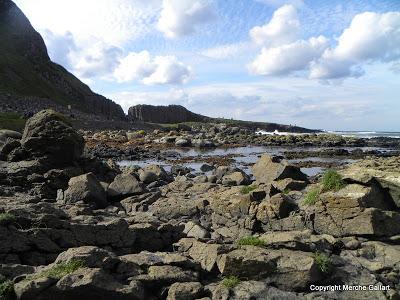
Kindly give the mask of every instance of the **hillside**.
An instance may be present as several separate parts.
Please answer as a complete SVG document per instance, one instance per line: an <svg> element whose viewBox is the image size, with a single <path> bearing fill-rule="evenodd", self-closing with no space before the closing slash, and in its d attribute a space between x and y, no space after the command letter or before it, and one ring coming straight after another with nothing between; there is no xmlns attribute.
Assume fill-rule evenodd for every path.
<svg viewBox="0 0 400 300"><path fill-rule="evenodd" d="M91 91L90 88L61 66L51 61L48 55L45 44L39 33L34 30L29 21L19 8L11 0L0 0L0 92L19 95L20 96L33 96L50 99L58 105L66 106L70 105L79 111L88 112L114 118L124 118L124 113L120 106L112 101Z"/></svg>

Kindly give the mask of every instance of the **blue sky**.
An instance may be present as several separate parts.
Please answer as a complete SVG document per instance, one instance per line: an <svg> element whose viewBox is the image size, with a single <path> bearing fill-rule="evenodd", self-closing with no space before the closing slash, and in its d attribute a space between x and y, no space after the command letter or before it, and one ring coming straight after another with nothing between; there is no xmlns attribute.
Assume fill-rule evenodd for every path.
<svg viewBox="0 0 400 300"><path fill-rule="evenodd" d="M400 0L385 0L331 1L323 0L140 0L16 0L17 5L21 8L44 38L52 60L61 64L89 85L93 90L114 100L126 110L129 106L141 103L156 104L181 104L194 111L210 116L285 123L330 130L400 130Z"/></svg>

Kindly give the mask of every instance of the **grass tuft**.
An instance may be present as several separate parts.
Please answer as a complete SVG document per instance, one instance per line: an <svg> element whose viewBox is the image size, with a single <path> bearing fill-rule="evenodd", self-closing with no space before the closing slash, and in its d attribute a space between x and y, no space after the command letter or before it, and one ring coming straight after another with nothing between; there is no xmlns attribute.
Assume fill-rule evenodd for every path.
<svg viewBox="0 0 400 300"><path fill-rule="evenodd" d="M9 280L0 278L0 299L3 300L10 300L14 298L14 287L13 283Z"/></svg>
<svg viewBox="0 0 400 300"><path fill-rule="evenodd" d="M328 169L324 174L322 180L322 187L323 191L337 191L344 187L345 185L342 178L340 174L338 174L336 170Z"/></svg>
<svg viewBox="0 0 400 300"><path fill-rule="evenodd" d="M256 237L252 236L247 236L249 237L243 237L238 240L237 243L240 246L248 245L260 247L265 247L265 242L262 240Z"/></svg>
<svg viewBox="0 0 400 300"><path fill-rule="evenodd" d="M316 252L315 257L315 261L319 270L323 273L328 273L331 269L331 262L330 258L327 254L320 252Z"/></svg>
<svg viewBox="0 0 400 300"><path fill-rule="evenodd" d="M0 213L0 225L5 225L13 223L16 221L16 217L13 215L9 213Z"/></svg>
<svg viewBox="0 0 400 300"><path fill-rule="evenodd" d="M237 276L227 276L229 277L225 277L222 282L225 287L229 288L233 288L237 286L241 281Z"/></svg>
<svg viewBox="0 0 400 300"><path fill-rule="evenodd" d="M258 187L254 185L249 185L247 186L243 186L240 191L241 194L246 194L250 193L250 192L255 190Z"/></svg>
<svg viewBox="0 0 400 300"><path fill-rule="evenodd" d="M52 267L37 274L31 275L33 276L28 276L27 279L35 279L47 277L56 279L58 280L67 275L85 266L83 260L73 259L71 261L57 264Z"/></svg>
<svg viewBox="0 0 400 300"><path fill-rule="evenodd" d="M310 205L314 205L319 199L320 191L319 187L308 192L305 197L303 203L308 206Z"/></svg>

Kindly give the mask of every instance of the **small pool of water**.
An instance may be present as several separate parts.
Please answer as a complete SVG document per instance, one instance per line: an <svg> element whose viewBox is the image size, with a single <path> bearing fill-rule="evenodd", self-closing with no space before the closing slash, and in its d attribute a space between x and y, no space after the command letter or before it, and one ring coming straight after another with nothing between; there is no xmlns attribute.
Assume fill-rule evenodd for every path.
<svg viewBox="0 0 400 300"><path fill-rule="evenodd" d="M179 163L179 165L191 168L194 173L201 173L200 168L203 163L202 158L217 157L225 156L229 155L234 161L231 165L238 167L251 176L251 167L259 158L263 153L267 153L271 155L281 155L286 151L320 151L324 149L333 149L331 148L307 147L308 148L292 147L273 147L251 146L249 147L223 148L207 149L198 149L194 148L166 150L165 153L178 153L181 158L196 157L196 162ZM288 160L292 163L308 162L334 163L342 165L354 162L356 160L348 159L321 157L306 157L304 158ZM131 166L136 165L140 167L149 164L157 164L163 166L167 171L171 171L171 164L163 160L151 159L145 159L147 160L133 161L120 161L119 166ZM323 167L314 166L312 167L301 168L302 171L309 176L314 176L324 171ZM382 149L368 147L370 148L358 148L364 151L371 150L380 150ZM347 150L351 151L357 148L347 148ZM171 156L171 160L178 159Z"/></svg>

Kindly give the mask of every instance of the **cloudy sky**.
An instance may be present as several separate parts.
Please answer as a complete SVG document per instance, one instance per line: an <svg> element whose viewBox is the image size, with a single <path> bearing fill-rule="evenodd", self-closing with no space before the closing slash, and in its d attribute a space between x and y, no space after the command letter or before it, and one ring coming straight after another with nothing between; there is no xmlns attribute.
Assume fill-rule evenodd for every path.
<svg viewBox="0 0 400 300"><path fill-rule="evenodd" d="M116 101L127 111L129 106L140 103L155 104L181 104L196 112L211 116L284 123L331 130L400 130L400 1L392 0L191 0L15 0L44 38L52 59L65 67L96 91Z"/></svg>

